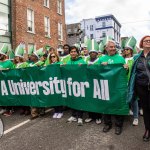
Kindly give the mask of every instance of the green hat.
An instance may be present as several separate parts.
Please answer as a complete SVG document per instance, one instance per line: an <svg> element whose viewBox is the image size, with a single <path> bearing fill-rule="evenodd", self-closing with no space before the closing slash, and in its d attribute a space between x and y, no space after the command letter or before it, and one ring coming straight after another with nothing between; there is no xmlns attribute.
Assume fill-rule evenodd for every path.
<svg viewBox="0 0 150 150"><path fill-rule="evenodd" d="M124 49L125 47L126 41L127 43L127 38L122 38L121 41L121 48Z"/></svg>
<svg viewBox="0 0 150 150"><path fill-rule="evenodd" d="M44 55L43 48L41 48L37 50L32 54L35 54L38 58L39 59Z"/></svg>
<svg viewBox="0 0 150 150"><path fill-rule="evenodd" d="M7 56L7 54L9 50L8 45L5 43L4 43L0 50L0 54L2 54L6 56Z"/></svg>
<svg viewBox="0 0 150 150"><path fill-rule="evenodd" d="M84 43L82 43L81 46L83 49L84 47L87 48L87 45Z"/></svg>
<svg viewBox="0 0 150 150"><path fill-rule="evenodd" d="M13 50L9 50L8 54L9 53L8 55L9 57L9 60L13 60L15 56L14 51Z"/></svg>
<svg viewBox="0 0 150 150"><path fill-rule="evenodd" d="M109 36L106 36L103 40L102 42L104 46L106 46L108 42L109 41L113 41L113 38Z"/></svg>
<svg viewBox="0 0 150 150"><path fill-rule="evenodd" d="M133 50L134 50L134 49L136 45L137 41L133 36L129 38L128 38L125 44L125 48L129 48Z"/></svg>
<svg viewBox="0 0 150 150"><path fill-rule="evenodd" d="M15 50L15 56L22 57L24 57L24 48L22 44L19 44Z"/></svg>
<svg viewBox="0 0 150 150"><path fill-rule="evenodd" d="M100 42L99 47L99 52L103 52L104 51L104 47L103 42Z"/></svg>
<svg viewBox="0 0 150 150"><path fill-rule="evenodd" d="M48 52L51 47L50 45L49 45L45 45L44 47Z"/></svg>
<svg viewBox="0 0 150 150"><path fill-rule="evenodd" d="M89 53L91 52L95 52L98 53L99 47L98 43L93 39L89 41L91 42L88 43L88 49L90 50Z"/></svg>
<svg viewBox="0 0 150 150"><path fill-rule="evenodd" d="M28 50L28 55L32 55L33 54L35 50L33 44Z"/></svg>

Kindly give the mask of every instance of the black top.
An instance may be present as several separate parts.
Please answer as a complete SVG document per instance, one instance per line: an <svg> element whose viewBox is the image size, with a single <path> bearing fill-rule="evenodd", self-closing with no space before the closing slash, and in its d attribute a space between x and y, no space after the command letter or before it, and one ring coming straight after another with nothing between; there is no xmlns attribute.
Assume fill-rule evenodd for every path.
<svg viewBox="0 0 150 150"><path fill-rule="evenodd" d="M146 57L145 58L143 51L138 61L136 71L137 75L136 73L136 83L139 85L143 86L147 86L149 82L149 80L146 70L143 60L145 59L147 66L150 72L150 51Z"/></svg>

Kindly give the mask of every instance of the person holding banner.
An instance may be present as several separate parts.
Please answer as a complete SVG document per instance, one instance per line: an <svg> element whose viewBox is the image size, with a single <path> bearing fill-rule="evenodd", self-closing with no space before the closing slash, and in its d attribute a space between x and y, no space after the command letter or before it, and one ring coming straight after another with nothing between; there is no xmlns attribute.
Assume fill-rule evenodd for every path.
<svg viewBox="0 0 150 150"><path fill-rule="evenodd" d="M29 67L42 66L44 65L44 62L40 60L43 55L44 55L43 48L39 48L41 49L37 50L34 52L33 53L30 57ZM41 108L33 107L31 109L31 118L30 119L32 120L37 118L37 116L38 118L40 114L42 117L45 113L45 108Z"/></svg>
<svg viewBox="0 0 150 150"><path fill-rule="evenodd" d="M112 64L121 64L125 67L123 68L128 68L128 65L125 65L125 59L121 56L118 54L117 53L116 49L116 45L114 41L112 40L108 40L106 44L106 47L105 48L108 54L108 55L103 56L99 59L99 63L103 65ZM122 129L124 120L124 116L120 115L115 115L115 126L116 126L115 130L115 134L120 135L122 133ZM112 124L111 115L109 114L105 114L104 117L104 123L105 125L103 129L103 132L107 132L112 128Z"/></svg>
<svg viewBox="0 0 150 150"><path fill-rule="evenodd" d="M84 60L83 61L82 57L79 57L79 51L77 47L73 46L72 46L69 51L71 57L68 61L67 64L73 65L76 64L82 65L80 64L86 64ZM78 126L82 126L83 124L83 118L82 120L83 116L83 111L72 109L72 113L71 117L66 121L69 122L76 122L77 120Z"/></svg>
<svg viewBox="0 0 150 150"><path fill-rule="evenodd" d="M128 101L131 102L136 98L133 98L137 95L140 99L142 108L143 108L143 115L145 128L145 132L143 136L143 141L147 142L150 141L150 35L146 36L145 36L141 39L139 47L143 49L139 54L134 57L134 63L131 72L131 76L129 81L128 92Z"/></svg>
<svg viewBox="0 0 150 150"><path fill-rule="evenodd" d="M3 44L3 45L0 50L0 70L4 70L11 69L13 68L13 64L12 61L7 59L8 55L9 49L7 44ZM5 115L9 116L12 115L13 112L12 107L8 106L10 107L1 107L0 114L4 114L5 112Z"/></svg>
<svg viewBox="0 0 150 150"><path fill-rule="evenodd" d="M90 65L94 65L99 64L98 61L99 60L98 55L99 50L98 45L96 41L94 43L94 39L91 39L93 40L89 42L89 46L91 50L89 52L90 57L88 61L87 59L87 64ZM102 115L99 113L89 112L88 114L89 116L86 120L85 118L85 122L88 123L94 120L95 120L96 124L101 124L102 122L101 118L102 120Z"/></svg>
<svg viewBox="0 0 150 150"><path fill-rule="evenodd" d="M57 118L58 119L62 118L63 114L63 107L61 106L56 106L55 105L54 110L53 118ZM56 65L54 64L60 64L59 57L57 53L55 52L54 52L50 54L49 59L50 64Z"/></svg>
<svg viewBox="0 0 150 150"><path fill-rule="evenodd" d="M24 68L28 67L28 63L25 61L24 54L24 49L21 44L16 48L15 52L14 65L15 68ZM20 113L20 115L25 115L25 116L30 114L30 107L26 106L21 106Z"/></svg>

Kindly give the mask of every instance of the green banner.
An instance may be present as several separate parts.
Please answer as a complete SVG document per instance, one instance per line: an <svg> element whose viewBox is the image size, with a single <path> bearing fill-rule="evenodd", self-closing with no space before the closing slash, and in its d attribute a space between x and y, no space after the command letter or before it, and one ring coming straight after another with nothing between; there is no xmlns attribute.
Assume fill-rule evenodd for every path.
<svg viewBox="0 0 150 150"><path fill-rule="evenodd" d="M107 114L117 114L124 115L128 114L128 104L126 104L127 80L126 70L124 69L122 65L109 65L105 66L99 65L90 65L92 66L84 65L50 65L46 67L36 67L21 69L5 70L0 72L0 106L31 106L42 107L63 106L67 106L75 109L93 112L97 112Z"/></svg>

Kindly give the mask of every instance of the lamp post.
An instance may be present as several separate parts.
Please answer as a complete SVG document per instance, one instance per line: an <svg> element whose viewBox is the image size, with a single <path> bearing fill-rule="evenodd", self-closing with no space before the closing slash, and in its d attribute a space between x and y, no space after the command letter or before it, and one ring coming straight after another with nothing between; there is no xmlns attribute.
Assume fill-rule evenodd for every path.
<svg viewBox="0 0 150 150"><path fill-rule="evenodd" d="M81 47L82 39L82 35L83 31L79 28L77 32L79 36L80 49L80 53L81 51Z"/></svg>

